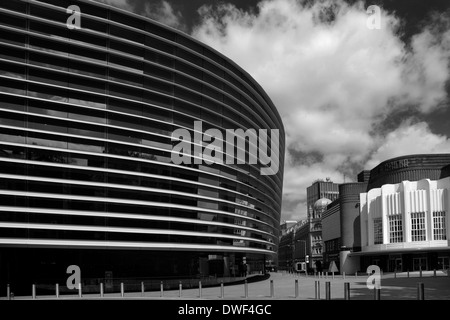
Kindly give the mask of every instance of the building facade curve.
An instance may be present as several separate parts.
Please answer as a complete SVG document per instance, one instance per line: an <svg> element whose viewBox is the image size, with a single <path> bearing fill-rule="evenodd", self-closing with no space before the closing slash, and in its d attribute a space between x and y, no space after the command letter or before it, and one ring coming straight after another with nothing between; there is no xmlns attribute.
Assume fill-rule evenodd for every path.
<svg viewBox="0 0 450 320"><path fill-rule="evenodd" d="M80 265L84 279L143 277L166 277L239 276L243 270L262 272L266 260L271 260L278 250L285 143L281 118L270 98L251 76L227 57L181 32L144 17L97 2L85 0L12 0L0 2L0 267L1 281L29 286L31 282L62 280L69 265ZM194 137L202 136L196 123L200 123L202 131L217 129L221 132L231 129L279 131L278 143L248 139L243 152L250 158L250 149L265 146L267 153L278 154L279 167L272 175L261 175L262 162L226 162L209 164L205 161L177 164L172 161L174 142L171 135L176 129L184 129ZM68 6L77 6L80 11L80 26L69 25L69 19L74 12ZM206 141L193 141L191 159L198 157L194 150L204 150ZM236 155L244 149L238 145Z"/></svg>

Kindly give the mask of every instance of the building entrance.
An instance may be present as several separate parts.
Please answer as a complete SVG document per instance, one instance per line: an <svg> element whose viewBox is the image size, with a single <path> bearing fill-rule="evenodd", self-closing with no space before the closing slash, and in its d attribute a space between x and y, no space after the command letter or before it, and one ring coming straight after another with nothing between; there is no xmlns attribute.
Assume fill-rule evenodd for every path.
<svg viewBox="0 0 450 320"><path fill-rule="evenodd" d="M441 270L445 270L449 269L449 257L444 257L440 256L442 257L438 257L438 269Z"/></svg>
<svg viewBox="0 0 450 320"><path fill-rule="evenodd" d="M389 261L389 272L401 272L402 270L402 258L390 258Z"/></svg>
<svg viewBox="0 0 450 320"><path fill-rule="evenodd" d="M416 257L418 258L413 258L413 271L427 270L427 258L423 257Z"/></svg>

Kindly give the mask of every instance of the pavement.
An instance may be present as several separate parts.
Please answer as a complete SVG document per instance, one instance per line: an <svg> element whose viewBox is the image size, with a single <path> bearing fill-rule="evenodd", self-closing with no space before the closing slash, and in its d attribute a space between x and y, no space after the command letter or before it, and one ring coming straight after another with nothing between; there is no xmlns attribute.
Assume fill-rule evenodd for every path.
<svg viewBox="0 0 450 320"><path fill-rule="evenodd" d="M176 290L165 290L162 297L160 291L144 292L125 292L123 298L120 293L108 293L102 297L98 294L83 294L81 299L78 294L70 295L60 295L59 300L125 300L129 299L136 300L239 300L247 299L252 300L316 300L316 293L321 300L326 299L326 283L329 283L329 300L344 300L344 283L349 283L350 289L350 300L375 300L374 290L369 289L367 285L368 275L353 275L345 276L341 275L313 276L307 276L303 274L292 274L280 272L270 273L269 279L247 283L247 290L245 284L225 285L222 292L221 286L215 287L202 288L200 297L200 288ZM437 271L435 276L434 271L425 271L420 274L419 272L399 273L385 273L381 275L380 282L381 287L380 294L380 300L416 300L418 295L418 283L424 283L424 300L450 300L450 276L447 271ZM55 295L36 296L36 300L56 300ZM31 296L16 296L13 300L33 300ZM296 281L298 285L298 291L296 296ZM6 297L0 297L0 300L6 300ZM316 282L319 288L316 292Z"/></svg>

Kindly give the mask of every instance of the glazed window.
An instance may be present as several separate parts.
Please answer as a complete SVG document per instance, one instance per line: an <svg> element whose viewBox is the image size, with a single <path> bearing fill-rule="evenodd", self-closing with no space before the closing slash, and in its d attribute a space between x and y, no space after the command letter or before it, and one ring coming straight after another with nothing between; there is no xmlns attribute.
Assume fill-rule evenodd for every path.
<svg viewBox="0 0 450 320"><path fill-rule="evenodd" d="M142 101L142 91L137 89L126 86L119 85L110 83L109 86L109 92L111 95L115 95L121 97L133 100Z"/></svg>
<svg viewBox="0 0 450 320"><path fill-rule="evenodd" d="M95 65L97 64L91 64L83 62L79 62L75 60L69 60L68 64L69 66L69 71L73 73L76 73L90 76L98 78L106 78L106 67ZM49 59L47 55L47 57L47 62Z"/></svg>
<svg viewBox="0 0 450 320"><path fill-rule="evenodd" d="M65 26L67 25L61 26L57 25L48 23L46 23L39 21L30 20L30 30L33 30L33 32L42 34L55 38L62 38L63 40L67 40L69 33L69 29Z"/></svg>
<svg viewBox="0 0 450 320"><path fill-rule="evenodd" d="M114 25L110 25L110 35L115 36L119 38L124 39L135 42L140 44L144 44L145 36L141 33L131 30L128 29L124 27L119 27Z"/></svg>
<svg viewBox="0 0 450 320"><path fill-rule="evenodd" d="M144 49L140 47L118 41L111 39L110 42L110 49L111 49L141 58L143 58L144 54Z"/></svg>
<svg viewBox="0 0 450 320"><path fill-rule="evenodd" d="M163 54L158 53L154 51L148 50L146 50L145 53L145 58L147 61L151 61L161 65L167 66L172 68L174 64L174 59L167 56Z"/></svg>
<svg viewBox="0 0 450 320"><path fill-rule="evenodd" d="M10 112L6 112L0 111L0 124L2 125L19 127L23 127L25 126L26 116L21 114L18 114Z"/></svg>
<svg viewBox="0 0 450 320"><path fill-rule="evenodd" d="M98 21L91 18L85 15L84 16L82 19L81 26L84 29L89 29L94 31L99 32L106 34L107 32L107 25L103 22ZM80 7L80 8L83 14L83 6Z"/></svg>
<svg viewBox="0 0 450 320"><path fill-rule="evenodd" d="M26 13L26 3L22 1L18 0L11 0L7 1L2 1L0 4L0 8L4 8L10 10L16 11L17 12Z"/></svg>
<svg viewBox="0 0 450 320"><path fill-rule="evenodd" d="M3 108L13 110L24 111L25 109L25 99L17 97L13 97L5 95L0 95L0 108Z"/></svg>
<svg viewBox="0 0 450 320"><path fill-rule="evenodd" d="M110 13L110 20L127 26L136 28L142 30L145 28L144 23L141 19L137 19L126 14L124 14L111 10ZM115 28L119 28L121 27L117 27Z"/></svg>
<svg viewBox="0 0 450 320"><path fill-rule="evenodd" d="M69 64L67 59L58 57L57 56L40 53L39 53L31 51L29 53L29 59L30 63L36 65L48 68L51 68L59 70L67 71L68 69L68 64Z"/></svg>
<svg viewBox="0 0 450 320"><path fill-rule="evenodd" d="M200 92L202 91L202 87L203 87L202 83L197 81L193 79L177 73L176 75L175 73L175 83L179 84L183 86L194 90Z"/></svg>
<svg viewBox="0 0 450 320"><path fill-rule="evenodd" d="M105 97L82 92L71 91L70 94L69 102L74 104L101 109L105 109L106 107Z"/></svg>
<svg viewBox="0 0 450 320"><path fill-rule="evenodd" d="M47 52L51 52L66 56L68 56L69 46L68 44L64 42L60 42L52 40L49 40L41 38L30 36L29 43L30 41L30 47L32 48L36 48L43 51Z"/></svg>
<svg viewBox="0 0 450 320"><path fill-rule="evenodd" d="M3 76L11 77L21 79L25 79L25 66L20 65L16 64L12 64L7 62L4 62L0 60L0 75Z"/></svg>
<svg viewBox="0 0 450 320"><path fill-rule="evenodd" d="M6 13L0 12L0 25L4 25L17 28L24 29L26 28L26 20L17 17ZM0 5L4 6L3 5L9 1L2 1Z"/></svg>
<svg viewBox="0 0 450 320"><path fill-rule="evenodd" d="M145 26L146 31L154 34L161 37L174 41L178 38L177 37L176 33L173 32L164 28L153 23L146 23L146 28Z"/></svg>
<svg viewBox="0 0 450 320"><path fill-rule="evenodd" d="M151 76L160 78L171 81L173 80L173 73L172 71L161 68L152 64L146 63L144 67L145 74Z"/></svg>
<svg viewBox="0 0 450 320"><path fill-rule="evenodd" d="M62 23L66 26L67 19L67 15L65 10L54 10L54 9L43 6L35 5L37 4L30 3L30 15L35 17L39 17L50 21Z"/></svg>
<svg viewBox="0 0 450 320"><path fill-rule="evenodd" d="M437 211L433 212L433 239L436 240L447 240L446 229L446 212L444 211Z"/></svg>
<svg viewBox="0 0 450 320"><path fill-rule="evenodd" d="M162 81L150 78L145 78L144 81L144 87L148 89L164 93L171 95L173 94L173 85Z"/></svg>
<svg viewBox="0 0 450 320"><path fill-rule="evenodd" d="M111 68L109 72L109 79L120 83L126 83L134 86L141 87L143 86L143 77L129 72L125 72L117 70Z"/></svg>
<svg viewBox="0 0 450 320"><path fill-rule="evenodd" d="M80 30L71 30L70 33L71 42L77 42L91 46L106 48L107 44L107 39L104 37L97 36L90 33L82 29ZM83 18L81 21L82 21L83 24Z"/></svg>
<svg viewBox="0 0 450 320"><path fill-rule="evenodd" d="M15 61L24 62L25 60L25 53L23 50L8 46L0 44L0 58L3 59L11 60Z"/></svg>
<svg viewBox="0 0 450 320"><path fill-rule="evenodd" d="M71 44L69 47L69 56L72 57L78 58L82 60L86 60L96 62L102 62L106 61L106 53L101 51L91 49L75 44Z"/></svg>
<svg viewBox="0 0 450 320"><path fill-rule="evenodd" d="M195 68L195 67L183 62L177 60L175 64L175 68L181 72L192 76L195 78L200 79L202 79L203 71L197 68Z"/></svg>
<svg viewBox="0 0 450 320"><path fill-rule="evenodd" d="M151 107L144 106L144 110L143 115L151 119L163 120L163 121L171 123L173 118L172 112L167 111L161 108ZM142 123L144 123L144 127L147 126L148 120L147 120Z"/></svg>
<svg viewBox="0 0 450 320"><path fill-rule="evenodd" d="M22 34L0 28L0 40L1 38L3 43L8 43L24 47L26 43L26 38L25 34ZM1 15L0 18L1 20Z"/></svg>
<svg viewBox="0 0 450 320"><path fill-rule="evenodd" d="M63 73L57 73L41 69L29 68L29 80L56 85L61 86L67 86L68 83L67 74Z"/></svg>
<svg viewBox="0 0 450 320"><path fill-rule="evenodd" d="M194 92L184 89L177 87L175 87L175 96L185 100L188 101L201 105L202 103L202 97L198 94Z"/></svg>
<svg viewBox="0 0 450 320"><path fill-rule="evenodd" d="M393 215L389 216L389 231L390 243L394 243L403 242L403 230L402 215L400 214L396 214L398 215Z"/></svg>
<svg viewBox="0 0 450 320"><path fill-rule="evenodd" d="M425 241L426 239L425 218L425 212L413 212L415 213L411 213L411 240L414 241Z"/></svg>

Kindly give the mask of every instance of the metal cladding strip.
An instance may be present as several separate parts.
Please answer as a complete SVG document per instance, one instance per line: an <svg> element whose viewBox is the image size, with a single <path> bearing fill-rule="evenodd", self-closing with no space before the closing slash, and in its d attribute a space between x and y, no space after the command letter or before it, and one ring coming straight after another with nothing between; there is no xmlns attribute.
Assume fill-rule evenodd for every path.
<svg viewBox="0 0 450 320"><path fill-rule="evenodd" d="M72 119L62 118L26 112L0 108L0 111L7 112L13 114L20 114L63 121L84 124L93 125L101 127L107 127L130 131L137 131L140 133L148 133L147 131L143 131L105 124L100 124L93 122ZM65 133L58 133L58 136L64 136L78 138L95 141L112 142L121 145L126 145L138 147L151 150L155 150L163 152L172 152L172 150L141 144L130 143L119 140L115 140L103 138L89 137ZM54 132L29 128L18 127L5 125L2 125L2 127L10 129L42 133L52 135L54 135ZM275 174L264 179L265 181L258 180L269 190L273 189L264 181L272 183L274 188L280 189L279 185L271 179L276 176ZM235 167L227 165L225 162L217 165L222 166L234 171L242 172ZM28 146L36 148L42 147L43 146L23 144L24 146ZM54 148L55 151L65 151L68 149ZM193 155L189 155L190 158L196 158L203 159ZM191 141L189 145L200 145ZM92 155L99 155L99 153L91 152ZM202 171L203 173L212 175L212 173ZM108 154L107 156L113 157L115 154ZM83 153L77 150L72 151L76 152ZM130 158L136 161L140 159ZM227 176L218 175L225 178ZM160 161L157 163L165 163ZM105 154L100 155L105 156ZM276 193L274 193L276 197Z"/></svg>
<svg viewBox="0 0 450 320"><path fill-rule="evenodd" d="M193 224L218 226L235 229L240 229L246 231L250 231L273 237L273 234L262 230L235 224L225 223L213 221L174 217L150 215L125 213L92 211L70 210L65 210L41 208L32 208L28 207L26 208L18 207L0 206L0 212L14 212L19 214L38 213L57 215L87 216L94 217L116 218L120 219L141 220L172 222L177 222L189 224Z"/></svg>
<svg viewBox="0 0 450 320"><path fill-rule="evenodd" d="M119 189L141 191L153 193L160 193L165 194L170 190L171 195L175 195L195 198L205 200L209 200L231 205L239 207L245 210L249 210L253 209L245 205L230 201L227 200L210 197L184 192L172 190L127 185L110 183L85 181L68 179L50 178L42 177L4 174L0 173L0 178L8 179L32 181L47 182L63 184L77 185L86 186L101 187L115 189ZM255 209L252 210L258 213L263 214L269 217L269 214Z"/></svg>
<svg viewBox="0 0 450 320"><path fill-rule="evenodd" d="M215 74L206 69L201 68L187 60L181 58L139 43L123 39L115 36L98 33L88 32L88 34L92 33L97 36L108 37L118 41L147 49L152 49L157 52L171 58L185 62L194 67L213 76L219 80L226 83L242 95L247 97L247 101L254 104L254 107L259 107L258 103L251 98L241 89L233 84L222 78L218 78ZM166 39L154 35L150 33L146 33L146 35L167 43L169 45L176 47L183 47L183 49L188 51L192 54L194 54L203 59L210 59L177 43L172 43ZM52 24L59 26L66 27L64 24L59 23L32 16L26 15L12 11L7 12L16 16L29 19L30 18L36 21ZM73 44L74 42L64 38L58 37L49 37L45 35L37 33L31 30L25 30L26 33L35 36L42 38L45 38L61 42L66 42L69 44ZM78 45L87 47L91 49L95 48L97 51L112 52L102 47L93 47L78 41ZM142 61L135 56L119 51L112 51L130 59ZM249 111L253 111L246 104L238 100L234 97L230 95L230 97ZM122 28L125 26L110 20L100 19L106 21L107 24L117 24ZM268 122L275 126L272 119L268 114L267 117L263 122ZM212 60L208 61L218 67L222 68L223 67ZM235 80L241 81L240 78L232 74ZM259 114L255 113L253 116L261 119ZM228 72L229 71L223 68L222 71ZM229 95L226 91L221 91L225 94ZM4 9L0 8L0 11L7 11ZM8 26L2 26L4 28L9 28ZM133 31L142 31L140 30L134 29ZM83 15L89 16L87 13ZM281 123L281 119L277 119ZM179 72L181 74L185 74L180 72Z"/></svg>
<svg viewBox="0 0 450 320"><path fill-rule="evenodd" d="M79 196L59 194L42 193L18 191L0 190L0 195L8 195L29 197L48 198L54 199L73 200L79 200L101 202L124 204L139 205L154 207L173 208L185 210L202 212L209 213L221 214L235 217L265 224L273 229L275 227L260 220L254 218L248 217L238 214L219 210L209 209L184 205L175 204L162 202L157 202L137 200L110 198L93 197L85 196Z"/></svg>
<svg viewBox="0 0 450 320"><path fill-rule="evenodd" d="M25 229L53 230L76 231L84 231L117 233L148 234L159 234L174 235L198 237L223 238L242 240L267 244L271 246L271 242L259 239L239 236L237 235L230 235L214 233L197 232L187 231L180 231L168 229L149 229L135 228L113 227L86 226L78 225L65 225L28 223L9 223L0 222L0 228Z"/></svg>
<svg viewBox="0 0 450 320"><path fill-rule="evenodd" d="M257 202L261 205L265 206L271 210L275 211L275 209L269 204L263 202L257 199L246 194L241 193L234 190L229 189L214 185L210 185L196 181L188 180L174 177L170 177L154 174L121 170L115 169L92 167L82 167L74 165L64 164L58 164L57 166L62 168L82 170L85 171L91 171L109 173L115 173L133 176L146 177L170 181L173 181L206 187L216 190L229 192L242 197L245 198L251 199L251 201ZM42 162L38 161L17 159L5 158L0 158L0 162L11 162L23 164L28 164L51 167L56 167L53 163ZM239 203L234 203L237 205Z"/></svg>
<svg viewBox="0 0 450 320"><path fill-rule="evenodd" d="M0 247L14 245L20 247L63 247L86 248L111 249L130 249L134 250L138 249L147 250L163 250L186 251L237 252L273 254L275 253L272 251L261 249L245 247L239 247L216 245L200 245L180 243L158 243L134 242L112 241L95 241L73 240L59 240L37 239L0 238Z"/></svg>

